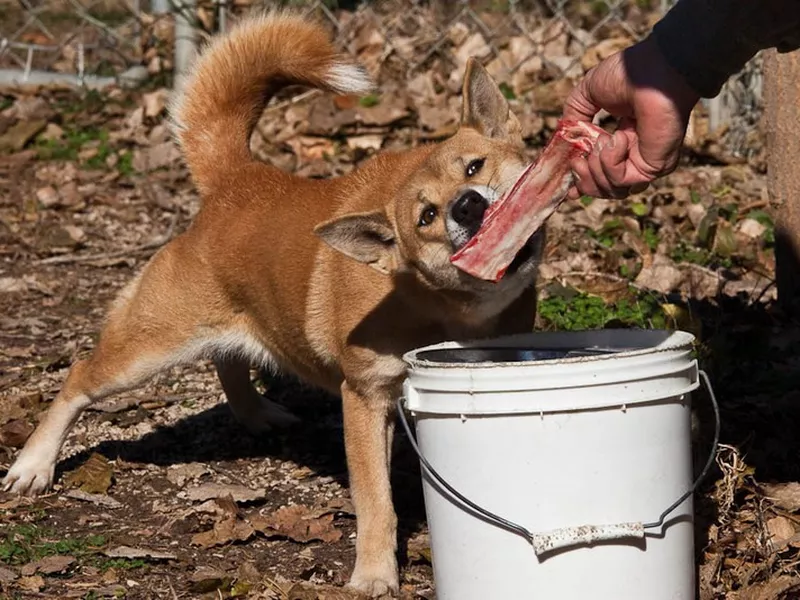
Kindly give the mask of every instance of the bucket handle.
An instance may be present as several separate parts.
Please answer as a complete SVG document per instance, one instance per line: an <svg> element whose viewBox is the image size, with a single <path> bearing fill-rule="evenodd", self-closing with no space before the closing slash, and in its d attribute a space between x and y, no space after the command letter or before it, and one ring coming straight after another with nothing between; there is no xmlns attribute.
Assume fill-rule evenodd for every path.
<svg viewBox="0 0 800 600"><path fill-rule="evenodd" d="M405 415L402 396L397 401L397 408L401 422L411 444L426 472L439 484L465 505L495 525L522 536L530 542L537 556L557 549L599 541L635 538L644 538L646 530L658 528L663 525L667 517L689 497L693 494L705 478L714 462L718 446L720 433L720 415L718 403L706 371L700 370L699 374L709 394L714 413L715 423L713 443L709 456L702 470L689 489L667 508L661 514L657 520L649 523L634 522L599 525L587 525L561 528L546 532L534 533L523 526L503 518L474 503L450 485L431 465L422 453Z"/></svg>

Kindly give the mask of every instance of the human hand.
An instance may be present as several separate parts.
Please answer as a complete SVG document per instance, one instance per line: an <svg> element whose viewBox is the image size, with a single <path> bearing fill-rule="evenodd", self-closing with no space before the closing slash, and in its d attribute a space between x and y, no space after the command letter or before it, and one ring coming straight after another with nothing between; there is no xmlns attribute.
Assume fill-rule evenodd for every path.
<svg viewBox="0 0 800 600"><path fill-rule="evenodd" d="M649 38L603 60L589 72L572 91L566 102L563 118L589 122L603 108L620 121L614 134L601 139L588 157L574 159L571 166L578 180L568 195L573 198L583 195L608 198L619 198L644 190L651 181L673 171L677 165L691 110L701 97L670 67L654 40Z"/></svg>

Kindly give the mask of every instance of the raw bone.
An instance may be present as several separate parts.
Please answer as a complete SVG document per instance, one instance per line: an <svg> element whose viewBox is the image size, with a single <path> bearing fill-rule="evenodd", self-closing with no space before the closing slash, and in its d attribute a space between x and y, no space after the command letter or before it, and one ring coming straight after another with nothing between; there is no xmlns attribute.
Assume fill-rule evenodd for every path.
<svg viewBox="0 0 800 600"><path fill-rule="evenodd" d="M544 222L561 204L574 181L570 165L572 158L590 153L600 136L607 135L602 129L586 122L561 120L552 137L539 156L523 173L508 193L488 209L480 229L470 240L451 257L451 262L458 268L480 279L496 282L502 277L517 254Z"/></svg>

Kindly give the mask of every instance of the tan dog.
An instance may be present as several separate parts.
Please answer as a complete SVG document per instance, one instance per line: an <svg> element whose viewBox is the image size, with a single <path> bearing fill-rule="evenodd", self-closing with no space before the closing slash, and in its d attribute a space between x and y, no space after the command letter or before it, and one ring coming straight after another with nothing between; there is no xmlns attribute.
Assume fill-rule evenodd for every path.
<svg viewBox="0 0 800 600"><path fill-rule="evenodd" d="M450 140L400 153L382 153L348 176L326 181L302 179L253 159L249 149L250 136L268 100L278 87L295 82L339 93L364 93L372 86L363 70L333 49L323 29L292 15L276 14L248 19L228 34L217 38L202 54L181 95L171 105L176 132L204 205L190 228L157 253L115 300L92 357L74 364L59 395L3 480L5 489L34 495L50 486L59 451L71 426L87 406L113 393L132 389L165 368L210 356L216 361L219 377L233 413L244 425L255 429L291 423L295 417L254 390L249 378L252 363L288 370L309 383L341 395L351 492L357 515L357 558L350 585L374 597L397 590L396 519L391 498L389 468L394 403L406 373L402 353L428 343L532 330L535 307L534 275L542 239L533 239L498 284L479 281L453 268L448 257L477 231L486 208L512 185L526 165L519 125L496 85L478 62L470 62L465 76L462 127Z"/></svg>

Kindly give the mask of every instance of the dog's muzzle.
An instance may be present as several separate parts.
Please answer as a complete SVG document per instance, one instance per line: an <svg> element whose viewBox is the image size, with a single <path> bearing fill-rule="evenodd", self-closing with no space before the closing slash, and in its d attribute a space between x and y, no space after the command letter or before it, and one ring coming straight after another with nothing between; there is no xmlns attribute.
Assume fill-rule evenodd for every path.
<svg viewBox="0 0 800 600"><path fill-rule="evenodd" d="M475 189L467 189L451 203L447 220L448 224L447 229L454 248L459 248L475 235L482 225L484 216L490 204L488 199Z"/></svg>

